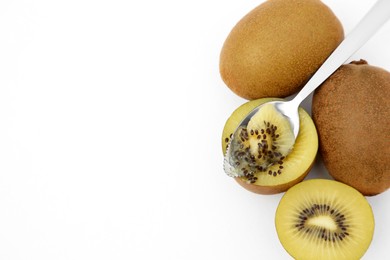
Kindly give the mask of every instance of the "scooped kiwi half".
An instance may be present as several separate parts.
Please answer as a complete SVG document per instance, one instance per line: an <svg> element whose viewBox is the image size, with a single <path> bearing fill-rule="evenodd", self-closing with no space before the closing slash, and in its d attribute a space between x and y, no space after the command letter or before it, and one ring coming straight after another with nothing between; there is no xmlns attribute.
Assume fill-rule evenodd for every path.
<svg viewBox="0 0 390 260"><path fill-rule="evenodd" d="M354 260L358 260L364 255L372 240L374 231L374 218L372 210L368 202L360 192L353 188L343 183L332 180L316 179L304 181L291 188L285 193L280 202L276 211L275 222L277 233L281 243L286 250L294 259L305 260L321 259Z"/></svg>
<svg viewBox="0 0 390 260"><path fill-rule="evenodd" d="M295 184L303 180L313 166L316 156L318 148L318 139L316 129L313 122L308 114L303 108L299 108L300 124L300 131L291 150L291 133L286 128L288 124L287 120L271 115L272 110L268 116L256 118L252 118L248 125L247 129L241 129L240 135L242 143L240 145L241 150L236 151L241 158L237 167L244 173L234 177L239 184L248 190L260 194L275 194L285 191ZM228 119L225 124L222 135L222 149L224 156L236 129L247 114L260 104L276 99L265 98L247 102L236 109Z"/></svg>

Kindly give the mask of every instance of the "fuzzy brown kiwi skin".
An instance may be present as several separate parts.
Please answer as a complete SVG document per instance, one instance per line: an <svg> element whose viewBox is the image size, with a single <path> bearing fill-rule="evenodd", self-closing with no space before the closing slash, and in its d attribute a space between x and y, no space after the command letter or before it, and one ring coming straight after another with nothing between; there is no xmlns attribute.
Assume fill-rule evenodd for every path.
<svg viewBox="0 0 390 260"><path fill-rule="evenodd" d="M229 34L222 48L220 56L220 72L222 80L236 94L246 99L251 100L267 97L286 97L299 91L305 83L344 38L344 32L341 24L330 8L318 0L268 0L254 9L241 19Z"/></svg>
<svg viewBox="0 0 390 260"><path fill-rule="evenodd" d="M390 139L390 106L388 100L390 93L390 73L380 68L368 65L363 59L341 67L314 93L312 108L313 120L317 128L319 139L319 150L329 174L336 180L352 186L366 196L373 196L381 193L390 188L390 147L387 143Z"/></svg>
<svg viewBox="0 0 390 260"><path fill-rule="evenodd" d="M279 185L273 186L264 186L252 184L245 181L238 177L236 178L235 179L239 185L240 185L247 190L257 194L267 195L271 195L276 194L287 191L289 188L300 182L305 178L312 168L315 162L315 160L314 159L312 163L310 166L305 172L305 173L298 177L298 178L291 181L290 182Z"/></svg>

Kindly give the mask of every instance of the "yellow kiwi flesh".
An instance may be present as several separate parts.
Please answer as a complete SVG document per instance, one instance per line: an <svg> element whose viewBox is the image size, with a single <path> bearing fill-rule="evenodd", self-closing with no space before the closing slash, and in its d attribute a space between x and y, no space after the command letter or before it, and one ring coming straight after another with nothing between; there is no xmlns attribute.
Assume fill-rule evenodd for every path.
<svg viewBox="0 0 390 260"><path fill-rule="evenodd" d="M390 73L380 68L368 65L364 60L340 67L327 81L325 81L313 95L312 111L313 119L317 127L320 143L320 151L325 165L332 177L355 188L365 195L375 195L386 191L390 186L390 104L389 100L390 94Z"/></svg>
<svg viewBox="0 0 390 260"><path fill-rule="evenodd" d="M258 171L249 179L244 176L235 178L240 185L253 192L261 194L273 194L285 191L290 187L303 180L313 165L318 149L318 139L316 129L310 117L304 109L299 108L300 122L300 131L292 149L287 156L283 156L280 160L276 161L270 166L262 171ZM257 106L271 100L276 99L264 99L254 100L246 103L237 108L228 119L225 124L222 135L222 151L224 155L234 132L246 115Z"/></svg>
<svg viewBox="0 0 390 260"><path fill-rule="evenodd" d="M281 243L286 250L294 259L305 260L311 260L315 259L320 260L356 260L361 259L371 243L373 236L375 224L372 210L369 204L363 195L355 189L340 182L332 180L312 179L313 180L304 181L291 188L285 193L280 202L277 209L275 219L275 224L278 236Z"/></svg>
<svg viewBox="0 0 390 260"><path fill-rule="evenodd" d="M244 16L233 28L225 41L220 54L220 73L223 80L232 91L243 98L251 100L267 97L285 97L297 92L302 88L304 84L338 45L344 37L342 25L330 9L319 0L268 0L263 3Z"/></svg>

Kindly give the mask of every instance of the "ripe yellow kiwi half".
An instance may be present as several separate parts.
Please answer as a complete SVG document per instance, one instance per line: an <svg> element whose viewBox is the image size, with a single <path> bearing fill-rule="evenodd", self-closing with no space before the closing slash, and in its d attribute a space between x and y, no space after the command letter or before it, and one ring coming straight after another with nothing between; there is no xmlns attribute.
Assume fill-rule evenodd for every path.
<svg viewBox="0 0 390 260"><path fill-rule="evenodd" d="M300 131L292 150L287 156L280 161L272 165L264 171L259 171L255 173L256 181L249 182L245 177L236 177L235 180L246 189L255 193L262 194L274 194L283 192L295 184L303 180L313 166L318 149L318 138L316 129L310 116L303 108L299 108L300 124ZM228 119L225 124L222 135L222 151L224 156L232 134L246 115L257 106L264 103L276 99L267 98L262 99L253 100L246 103L237 108Z"/></svg>
<svg viewBox="0 0 390 260"><path fill-rule="evenodd" d="M375 227L375 222L372 209L365 197L359 192L353 188L340 182L332 180L316 179L304 181L296 185L287 191L282 198L279 204L276 212L275 221L276 230L281 243L286 250L294 259L305 260L327 260L331 259L344 260L360 259L365 253L371 243Z"/></svg>

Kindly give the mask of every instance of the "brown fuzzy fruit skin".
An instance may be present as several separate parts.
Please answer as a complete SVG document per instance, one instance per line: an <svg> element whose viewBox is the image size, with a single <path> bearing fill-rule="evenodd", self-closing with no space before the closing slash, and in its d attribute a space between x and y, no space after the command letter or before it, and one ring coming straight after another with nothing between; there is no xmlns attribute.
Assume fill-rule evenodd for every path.
<svg viewBox="0 0 390 260"><path fill-rule="evenodd" d="M355 188L365 195L372 196L386 191L390 186L390 77L390 73L380 68L372 66L361 60L341 67L314 92L312 107L312 116L318 132L320 145L320 151L326 167L333 178Z"/></svg>
<svg viewBox="0 0 390 260"><path fill-rule="evenodd" d="M267 97L286 97L299 91L303 85L325 60L344 38L342 25L330 9L319 0L268 0L251 11L237 23L228 36L223 46L220 56L220 73L223 80L230 89L239 96L249 100Z"/></svg>

